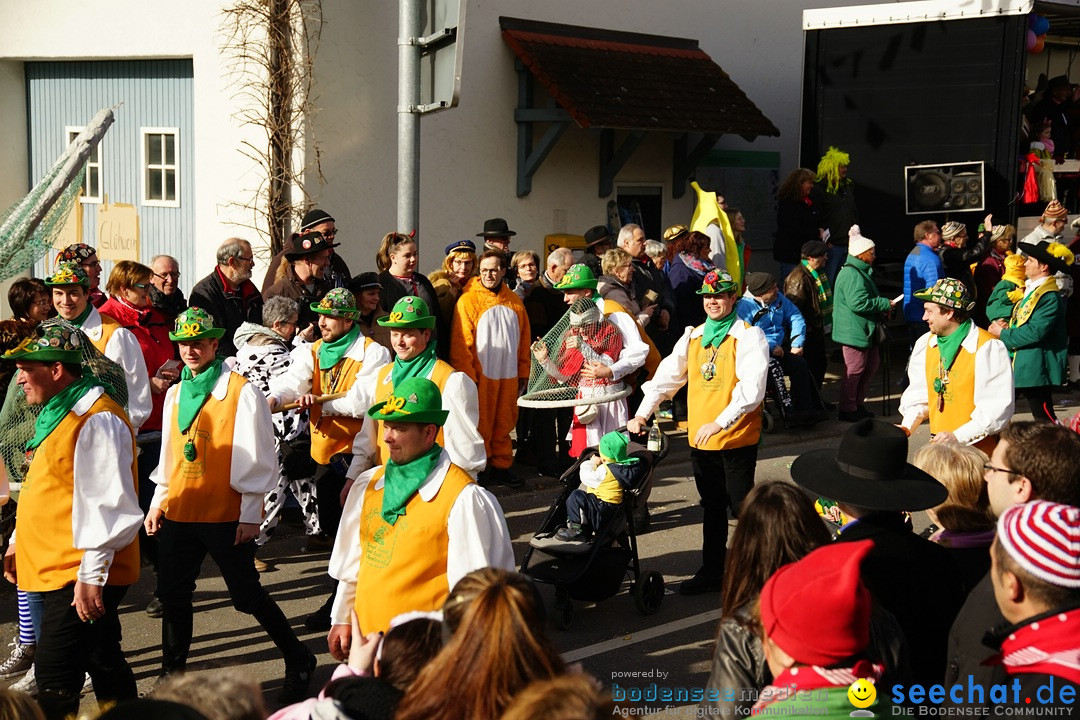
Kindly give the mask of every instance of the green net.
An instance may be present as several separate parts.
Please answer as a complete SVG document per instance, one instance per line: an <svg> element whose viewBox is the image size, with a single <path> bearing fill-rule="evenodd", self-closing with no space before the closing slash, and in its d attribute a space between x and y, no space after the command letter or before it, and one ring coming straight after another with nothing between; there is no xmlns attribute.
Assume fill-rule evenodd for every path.
<svg viewBox="0 0 1080 720"><path fill-rule="evenodd" d="M630 395L630 389L621 382L596 376L594 369L600 366L609 367L616 362L623 348L622 335L616 326L602 314L595 301L586 298L576 301L546 335L532 344L532 359L527 392L518 399L518 405L525 407L574 407L605 403Z"/></svg>
<svg viewBox="0 0 1080 720"><path fill-rule="evenodd" d="M17 383L18 377L16 373L8 386L3 406L0 410L0 456L8 472L10 482L21 482L25 474L26 444L34 436L34 426L41 407L27 404L24 393ZM95 378L115 401L127 409L128 393L125 373L120 366L102 354L86 337L80 330L61 318L55 318L45 322L34 331L36 337L40 337L42 328L58 325L66 327L79 335L81 343L83 376Z"/></svg>
<svg viewBox="0 0 1080 720"><path fill-rule="evenodd" d="M102 110L72 142L65 151L25 197L0 215L0 281L6 280L30 269L37 260L45 256L53 246L68 217L82 187L86 160L113 121L112 110Z"/></svg>

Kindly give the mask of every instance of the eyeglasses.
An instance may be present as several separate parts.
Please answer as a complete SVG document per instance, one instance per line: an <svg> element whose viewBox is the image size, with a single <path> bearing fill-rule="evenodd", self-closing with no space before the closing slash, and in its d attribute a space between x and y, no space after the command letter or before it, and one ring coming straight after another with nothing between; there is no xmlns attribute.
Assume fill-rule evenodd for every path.
<svg viewBox="0 0 1080 720"><path fill-rule="evenodd" d="M145 290L148 286L148 284L144 283L133 283L132 288L140 290Z"/></svg>
<svg viewBox="0 0 1080 720"><path fill-rule="evenodd" d="M500 268L493 269L480 269L478 274L489 275L493 275L497 274L503 270Z"/></svg>
<svg viewBox="0 0 1080 720"><path fill-rule="evenodd" d="M171 278L175 280L180 278L180 272L176 271L177 272L155 273L154 272L154 276L160 279L165 280Z"/></svg>
<svg viewBox="0 0 1080 720"><path fill-rule="evenodd" d="M96 260L92 262L86 262L80 263L80 266L85 268L96 267L101 267L100 261Z"/></svg>
<svg viewBox="0 0 1080 720"><path fill-rule="evenodd" d="M991 471L995 471L1004 473L1012 475L1021 475L1018 472L994 466L989 463L984 463L983 466L984 470Z"/></svg>
<svg viewBox="0 0 1080 720"><path fill-rule="evenodd" d="M252 256L244 257L246 256L238 256L238 259L247 262L254 263L254 257Z"/></svg>

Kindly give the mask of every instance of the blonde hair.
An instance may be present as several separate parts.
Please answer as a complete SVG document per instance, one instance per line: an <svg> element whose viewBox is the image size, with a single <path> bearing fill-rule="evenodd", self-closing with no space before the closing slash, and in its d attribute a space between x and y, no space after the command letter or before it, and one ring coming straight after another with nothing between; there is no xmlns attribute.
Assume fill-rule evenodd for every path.
<svg viewBox="0 0 1080 720"><path fill-rule="evenodd" d="M516 695L499 720L531 720L538 717L547 720L597 720L610 717L616 708L610 696L605 696L599 682L584 673L572 673L548 679L533 681Z"/></svg>
<svg viewBox="0 0 1080 720"><path fill-rule="evenodd" d="M193 708L204 715L209 720L264 720L268 714L262 700L261 688L253 679L237 670L217 669L211 673L174 675L157 685L151 694L154 699L172 701Z"/></svg>
<svg viewBox="0 0 1080 720"><path fill-rule="evenodd" d="M149 284L154 273L150 267L128 260L116 262L111 272L106 285L106 291L111 295L117 296L125 288L132 288L136 284Z"/></svg>
<svg viewBox="0 0 1080 720"><path fill-rule="evenodd" d="M453 274L453 260L461 258L465 258L472 261L472 268L469 276L474 278L478 273L478 263L475 251L465 249L456 249L445 256L442 265L442 269L448 275Z"/></svg>
<svg viewBox="0 0 1080 720"><path fill-rule="evenodd" d="M989 459L985 453L975 447L959 445L927 444L916 453L913 464L944 484L949 493L946 501L934 509L940 526L952 532L971 532L993 529L994 521L990 510L984 477L984 465Z"/></svg>
<svg viewBox="0 0 1080 720"><path fill-rule="evenodd" d="M385 271L389 269L391 264L390 257L403 245L409 243L416 244L415 238L406 234L395 232L391 232L384 235L379 248L376 254L376 263L379 271Z"/></svg>
<svg viewBox="0 0 1080 720"><path fill-rule="evenodd" d="M632 256L627 252L620 248L614 248L605 252L601 259L602 274L611 275L616 268L628 261L632 261Z"/></svg>
<svg viewBox="0 0 1080 720"><path fill-rule="evenodd" d="M0 691L0 720L45 720L44 712L31 695L3 687Z"/></svg>

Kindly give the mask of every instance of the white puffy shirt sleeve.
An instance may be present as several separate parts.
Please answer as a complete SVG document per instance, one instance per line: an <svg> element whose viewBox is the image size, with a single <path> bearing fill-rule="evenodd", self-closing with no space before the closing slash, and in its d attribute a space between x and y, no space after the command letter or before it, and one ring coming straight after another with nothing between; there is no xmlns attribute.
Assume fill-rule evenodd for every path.
<svg viewBox="0 0 1080 720"><path fill-rule="evenodd" d="M452 589L463 576L477 569L489 567L513 571L515 567L515 560L505 516L496 498L488 491L475 483L469 483L460 493L450 511L448 522L449 535L447 573L448 589Z"/></svg>
<svg viewBox="0 0 1080 720"><path fill-rule="evenodd" d="M741 320L737 320L729 332L737 341L735 364L735 372L739 380L734 386L730 402L718 415L715 422L724 429L731 427L742 417L760 405L764 399L768 369L769 350L768 343L761 329L755 326L746 327Z"/></svg>
<svg viewBox="0 0 1080 720"><path fill-rule="evenodd" d="M1007 348L999 339L986 341L976 352L975 359L974 407L970 421L955 429L954 434L960 444L972 444L990 435L1000 432L1011 419L1015 407L1013 371Z"/></svg>
<svg viewBox="0 0 1080 720"><path fill-rule="evenodd" d="M445 448L452 462L474 476L485 468L487 460L483 439L478 430L478 395L475 383L465 373L455 372L448 377L444 387L444 409L448 409L449 413L443 432Z"/></svg>
<svg viewBox="0 0 1080 720"><path fill-rule="evenodd" d="M623 342L623 348L615 362L610 366L613 373L613 380L617 381L643 366L648 356L649 347L641 338L637 323L628 313L616 312L606 317L615 324L622 336Z"/></svg>
<svg viewBox="0 0 1080 720"><path fill-rule="evenodd" d="M363 352L362 366L357 372L353 383L351 387L368 382L374 382L380 369L391 361L390 353L384 346L367 338L361 334L359 341L366 343ZM364 418L368 407L357 407L355 398L351 400L348 393L345 397L323 403L323 414L350 416Z"/></svg>
<svg viewBox="0 0 1080 720"><path fill-rule="evenodd" d="M331 620L333 625L349 625L351 621L351 613L355 603L356 586L362 552L359 541L360 516L362 508L362 503L366 488L377 468L372 468L357 477L348 494L344 506L329 563L328 571L330 576L338 582L331 610Z"/></svg>
<svg viewBox="0 0 1080 720"><path fill-rule="evenodd" d="M674 346L672 352L662 360L650 380L642 385L643 398L634 417L649 418L663 400L670 399L687 381L687 364L689 340L695 328L688 326Z"/></svg>
<svg viewBox="0 0 1080 720"><path fill-rule="evenodd" d="M902 418L901 425L910 432L929 416L929 391L926 380L926 355L929 342L933 335L928 332L917 339L908 363L908 386L902 393L899 405L899 412Z"/></svg>
<svg viewBox="0 0 1080 720"><path fill-rule="evenodd" d="M234 428L230 473L230 487L242 495L239 522L261 524L264 495L275 487L278 479L278 466L274 430L270 410L263 394L254 384L247 382L241 388ZM223 373L222 381L228 382L227 375Z"/></svg>
<svg viewBox="0 0 1080 720"><path fill-rule="evenodd" d="M179 383L173 385L167 390L163 406L161 447L159 461L150 476L150 480L155 484L154 494L150 504L151 508L161 508L168 496L169 476L167 470L171 465L171 437L175 430L175 424L173 417Z"/></svg>
<svg viewBox="0 0 1080 720"><path fill-rule="evenodd" d="M73 545L84 553L77 574L79 582L101 586L106 583L115 553L127 547L135 538L142 523L142 513L139 507L132 470L133 434L124 420L109 412L99 412L90 417L82 427L74 448L74 476L79 479L77 492L73 494L72 521Z"/></svg>
<svg viewBox="0 0 1080 720"><path fill-rule="evenodd" d="M314 363L311 345L306 343L295 347L290 351L291 361L285 372L270 379L269 384L269 397L281 404L291 403L311 391L314 368Z"/></svg>
<svg viewBox="0 0 1080 720"><path fill-rule="evenodd" d="M152 403L148 372L142 350L136 337L126 328L119 328L114 331L106 345L104 354L119 365L125 373L128 391L128 412L131 423L136 433L152 412Z"/></svg>

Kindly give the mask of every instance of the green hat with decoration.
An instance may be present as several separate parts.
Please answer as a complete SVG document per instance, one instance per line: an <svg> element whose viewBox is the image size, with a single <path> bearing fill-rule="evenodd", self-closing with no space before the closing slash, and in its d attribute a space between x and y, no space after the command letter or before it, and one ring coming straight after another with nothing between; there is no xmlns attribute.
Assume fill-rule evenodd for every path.
<svg viewBox="0 0 1080 720"><path fill-rule="evenodd" d="M621 465L631 465L638 463L638 458L633 458L628 456L628 438L620 432L613 431L606 434L601 438L598 449L603 462Z"/></svg>
<svg viewBox="0 0 1080 720"><path fill-rule="evenodd" d="M707 273L703 279L702 286L695 293L699 295L713 295L730 292L737 292L738 285L727 271L723 270L712 270Z"/></svg>
<svg viewBox="0 0 1080 720"><path fill-rule="evenodd" d="M913 292L913 298L941 305L948 308L961 310L967 312L971 311L975 305L966 286L959 280L952 278L941 278L931 287Z"/></svg>
<svg viewBox="0 0 1080 720"><path fill-rule="evenodd" d="M221 338L225 332L225 328L215 327L213 317L206 311L197 307L189 307L177 316L175 321L174 330L168 334L171 341L186 342L208 338Z"/></svg>
<svg viewBox="0 0 1080 720"><path fill-rule="evenodd" d="M317 303L312 303L309 308L316 313L333 317L355 320L359 315L355 298L352 292L345 288L333 288Z"/></svg>
<svg viewBox="0 0 1080 720"><path fill-rule="evenodd" d="M45 277L44 281L47 286L76 285L81 285L85 287L89 287L90 281L86 272L79 264L72 262L63 262L58 265L53 275Z"/></svg>
<svg viewBox="0 0 1080 720"><path fill-rule="evenodd" d="M568 269L560 282L553 287L558 290L574 290L583 289L596 290L598 282L591 268L584 264L575 264Z"/></svg>
<svg viewBox="0 0 1080 720"><path fill-rule="evenodd" d="M413 377L398 384L385 402L376 403L367 410L368 417L379 420L391 422L433 424L440 426L445 424L449 411L443 409L440 390L437 385L427 378Z"/></svg>
<svg viewBox="0 0 1080 720"><path fill-rule="evenodd" d="M404 296L394 305L389 315L377 321L379 325L384 327L408 329L413 328L428 329L434 327L436 320L424 300L416 296Z"/></svg>
<svg viewBox="0 0 1080 720"><path fill-rule="evenodd" d="M78 329L65 323L40 327L35 330L34 334L26 338L17 346L2 356L6 360L25 360L45 362L82 363L82 346L87 340Z"/></svg>

